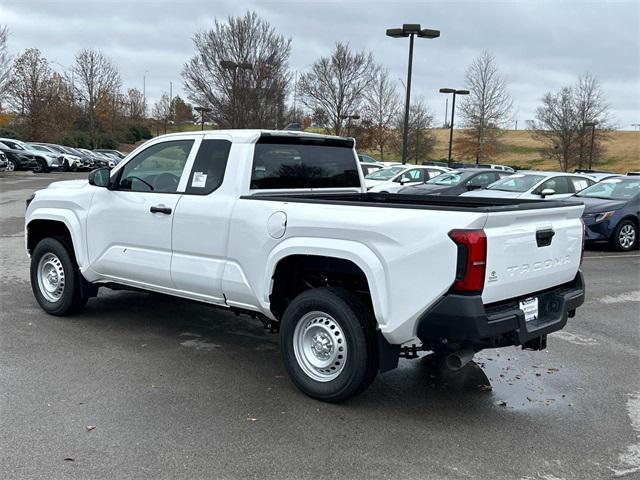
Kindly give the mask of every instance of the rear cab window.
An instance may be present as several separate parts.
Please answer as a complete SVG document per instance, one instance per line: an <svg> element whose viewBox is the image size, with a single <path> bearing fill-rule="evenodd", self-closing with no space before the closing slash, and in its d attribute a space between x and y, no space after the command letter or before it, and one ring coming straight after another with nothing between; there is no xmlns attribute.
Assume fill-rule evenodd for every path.
<svg viewBox="0 0 640 480"><path fill-rule="evenodd" d="M349 139L338 139L317 137L262 135L255 145L250 184L250 189L310 189L333 188L360 188L361 184L358 167L358 160L353 149L353 141Z"/></svg>

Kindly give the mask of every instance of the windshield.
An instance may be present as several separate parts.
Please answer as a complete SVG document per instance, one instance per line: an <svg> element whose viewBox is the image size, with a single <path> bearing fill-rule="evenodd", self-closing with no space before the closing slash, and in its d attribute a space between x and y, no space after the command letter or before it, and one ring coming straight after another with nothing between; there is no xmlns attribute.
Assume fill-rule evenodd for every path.
<svg viewBox="0 0 640 480"><path fill-rule="evenodd" d="M426 182L426 183L431 184L453 186L457 186L465 180L469 178L475 172L452 172L450 173L445 173L441 174Z"/></svg>
<svg viewBox="0 0 640 480"><path fill-rule="evenodd" d="M392 167L380 169L366 176L367 179L376 180L389 180L406 169L406 167L399 166L397 167Z"/></svg>
<svg viewBox="0 0 640 480"><path fill-rule="evenodd" d="M49 152L51 152L51 150L43 146L37 145L29 144L29 147L34 150Z"/></svg>
<svg viewBox="0 0 640 480"><path fill-rule="evenodd" d="M612 200L629 200L640 192L640 178L634 179L629 179L615 178L601 181L583 190L575 196L581 197L598 198Z"/></svg>
<svg viewBox="0 0 640 480"><path fill-rule="evenodd" d="M514 174L497 181L487 187L487 189L511 192L526 192L545 177L540 175L518 174Z"/></svg>

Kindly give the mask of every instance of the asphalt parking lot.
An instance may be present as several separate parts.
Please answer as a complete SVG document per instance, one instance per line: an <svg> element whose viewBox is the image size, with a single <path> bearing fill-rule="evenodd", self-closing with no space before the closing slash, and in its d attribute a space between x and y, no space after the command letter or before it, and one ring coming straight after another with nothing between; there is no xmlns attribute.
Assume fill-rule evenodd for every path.
<svg viewBox="0 0 640 480"><path fill-rule="evenodd" d="M23 235L24 200L34 191L57 179L86 177L79 173L34 175L20 172L0 176L0 479L103 478L107 479L176 478L379 478L553 480L566 479L640 478L640 253L587 252L583 267L588 288L587 301L564 331L551 335L545 352L527 352L514 348L482 352L460 377L444 379L434 375L427 360L401 360L399 369L381 375L364 394L346 403L333 405L317 402L299 393L288 379L280 359L276 336L265 331L257 321L159 295L102 290L81 315L64 318L48 316L38 307L31 293ZM488 376L492 388L483 387Z"/></svg>

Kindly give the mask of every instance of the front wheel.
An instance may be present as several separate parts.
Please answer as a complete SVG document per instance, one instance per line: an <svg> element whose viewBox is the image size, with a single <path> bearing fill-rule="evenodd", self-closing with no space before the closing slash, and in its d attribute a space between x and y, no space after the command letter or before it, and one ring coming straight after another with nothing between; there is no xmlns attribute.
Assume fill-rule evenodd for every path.
<svg viewBox="0 0 640 480"><path fill-rule="evenodd" d="M628 251L637 247L638 243L638 229L635 223L630 220L624 220L619 223L615 230L612 240L613 246L617 251Z"/></svg>
<svg viewBox="0 0 640 480"><path fill-rule="evenodd" d="M37 159L36 162L37 166L33 169L34 173L45 173L48 171L48 167L46 161L41 159Z"/></svg>
<svg viewBox="0 0 640 480"><path fill-rule="evenodd" d="M32 290L41 308L51 315L62 316L79 312L86 304L88 298L82 294L81 275L73 258L66 246L58 240L53 238L45 238L36 245L31 258L30 274Z"/></svg>
<svg viewBox="0 0 640 480"><path fill-rule="evenodd" d="M373 314L355 295L343 289L317 288L303 292L290 303L283 316L280 329L280 342L285 366L294 384L304 393L319 400L333 402L343 401L363 391L375 378L378 368L378 363Z"/></svg>

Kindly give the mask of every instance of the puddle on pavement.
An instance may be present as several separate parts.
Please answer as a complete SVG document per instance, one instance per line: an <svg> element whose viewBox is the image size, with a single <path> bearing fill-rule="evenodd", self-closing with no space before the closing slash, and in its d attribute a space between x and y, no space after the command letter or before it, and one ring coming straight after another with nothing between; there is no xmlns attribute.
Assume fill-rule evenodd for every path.
<svg viewBox="0 0 640 480"><path fill-rule="evenodd" d="M425 368L428 386L446 391L464 391L468 395L488 395L496 406L518 410L535 408L572 407L573 402L569 395L554 390L547 381L548 376L559 374L559 368L541 363L533 363L514 352L501 351L503 352L480 352L465 367L455 372L446 368L441 360L432 355L427 355L418 360L421 368Z"/></svg>

